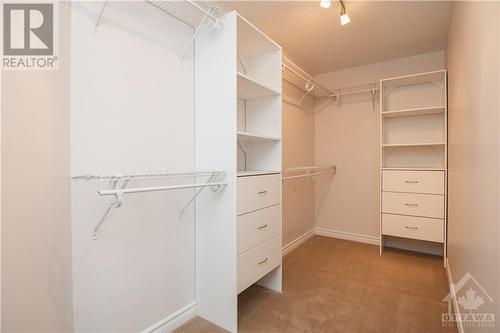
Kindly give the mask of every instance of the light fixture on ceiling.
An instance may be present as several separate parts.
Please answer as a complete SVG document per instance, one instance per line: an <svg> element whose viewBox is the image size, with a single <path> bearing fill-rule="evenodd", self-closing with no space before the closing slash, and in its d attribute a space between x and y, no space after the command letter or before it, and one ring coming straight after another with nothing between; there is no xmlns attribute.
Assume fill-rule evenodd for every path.
<svg viewBox="0 0 500 333"><path fill-rule="evenodd" d="M350 18L346 11L346 10L345 6L342 0L339 0L339 1L341 5L340 17L340 21L341 25L345 25L349 23L350 23Z"/></svg>
<svg viewBox="0 0 500 333"><path fill-rule="evenodd" d="M330 8L331 4L331 0L321 0L320 2L320 6L323 8Z"/></svg>

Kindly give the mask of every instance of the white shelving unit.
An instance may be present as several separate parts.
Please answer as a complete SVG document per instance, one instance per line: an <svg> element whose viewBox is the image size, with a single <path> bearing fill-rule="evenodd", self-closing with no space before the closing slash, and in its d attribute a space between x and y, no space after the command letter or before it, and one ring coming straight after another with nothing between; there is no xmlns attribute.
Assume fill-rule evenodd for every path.
<svg viewBox="0 0 500 333"><path fill-rule="evenodd" d="M196 167L201 170L217 168L226 172L224 193L204 198L197 198L196 237L196 284L197 314L231 332L237 332L237 295L255 282L277 292L281 292L282 271L281 266L282 229L281 204L281 81L282 48L236 12L229 12L224 18L224 28L216 34L201 31L195 41L196 91L195 105L196 111Z"/></svg>
<svg viewBox="0 0 500 333"><path fill-rule="evenodd" d="M440 254L446 257L446 244L447 224L446 213L447 191L447 97L446 70L429 72L380 80L381 109L380 121L381 125L380 149L381 187L380 250L382 254L385 245Z"/></svg>

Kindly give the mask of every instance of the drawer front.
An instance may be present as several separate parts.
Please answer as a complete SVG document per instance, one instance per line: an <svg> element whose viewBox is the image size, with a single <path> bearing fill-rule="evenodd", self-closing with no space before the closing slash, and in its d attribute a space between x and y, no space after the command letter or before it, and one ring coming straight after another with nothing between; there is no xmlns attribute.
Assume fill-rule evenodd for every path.
<svg viewBox="0 0 500 333"><path fill-rule="evenodd" d="M383 191L418 193L440 194L444 194L444 171L423 171L383 170Z"/></svg>
<svg viewBox="0 0 500 333"><path fill-rule="evenodd" d="M406 193L382 192L382 213L388 213L437 218L444 218L444 196L442 195L416 194Z"/></svg>
<svg viewBox="0 0 500 333"><path fill-rule="evenodd" d="M238 254L243 252L270 239L275 236L281 234L281 205L277 205L246 214L237 217L237 242Z"/></svg>
<svg viewBox="0 0 500 333"><path fill-rule="evenodd" d="M281 264L282 259L281 250L281 236L277 236L248 251L237 256L237 286L238 294L244 290Z"/></svg>
<svg viewBox="0 0 500 333"><path fill-rule="evenodd" d="M434 219L418 217L407 216L386 214L382 214L382 234L407 238L444 243L444 219Z"/></svg>
<svg viewBox="0 0 500 333"><path fill-rule="evenodd" d="M281 203L281 174L274 174L272 175L242 177L238 177L237 182L237 214L239 215Z"/></svg>

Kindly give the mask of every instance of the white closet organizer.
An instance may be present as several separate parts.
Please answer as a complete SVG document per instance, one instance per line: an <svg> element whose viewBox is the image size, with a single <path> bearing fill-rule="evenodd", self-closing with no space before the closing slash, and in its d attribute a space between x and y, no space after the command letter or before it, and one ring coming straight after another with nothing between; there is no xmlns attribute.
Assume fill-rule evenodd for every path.
<svg viewBox="0 0 500 333"><path fill-rule="evenodd" d="M227 186L218 201L208 196L200 196L197 201L196 246L196 290L198 315L232 332L237 331L237 295L254 283L256 283L281 293L282 276L281 261L282 236L281 197L281 58L282 54L281 47L270 39L236 12L229 12L224 19L224 28L216 34L201 30L195 42L196 90L195 104L196 112L196 167L202 169L216 168L227 171Z"/></svg>
<svg viewBox="0 0 500 333"><path fill-rule="evenodd" d="M446 220L447 184L447 97L446 70L430 72L381 80L380 84L381 94L381 147L380 151L381 169L381 240L380 251L383 252L387 237L395 237L396 242L403 238L442 244L441 253L446 258L446 236L447 224Z"/></svg>

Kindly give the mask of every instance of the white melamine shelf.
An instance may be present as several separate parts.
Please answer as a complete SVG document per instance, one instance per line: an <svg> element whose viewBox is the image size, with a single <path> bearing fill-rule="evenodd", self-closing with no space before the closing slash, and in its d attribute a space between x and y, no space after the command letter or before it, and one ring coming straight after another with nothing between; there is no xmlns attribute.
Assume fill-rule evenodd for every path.
<svg viewBox="0 0 500 333"><path fill-rule="evenodd" d="M237 171L237 175L238 177L253 176L261 175L274 174L278 174L282 172L279 170L239 170Z"/></svg>
<svg viewBox="0 0 500 333"><path fill-rule="evenodd" d="M243 99L253 99L266 97L273 96L277 96L281 95L281 92L258 82L255 80L241 73L237 73L237 94L238 98Z"/></svg>
<svg viewBox="0 0 500 333"><path fill-rule="evenodd" d="M237 136L239 141L246 142L254 142L261 141L259 142L266 141L275 142L282 141L280 137L264 135L256 134L245 132L237 132Z"/></svg>
<svg viewBox="0 0 500 333"><path fill-rule="evenodd" d="M446 169L444 168L436 168L410 167L382 167L382 170L392 170L411 171L446 171Z"/></svg>
<svg viewBox="0 0 500 333"><path fill-rule="evenodd" d="M406 76L392 78L381 80L383 87L399 87L413 85L423 84L441 81L445 81L445 76L446 70L439 70L436 71L418 74Z"/></svg>
<svg viewBox="0 0 500 333"><path fill-rule="evenodd" d="M411 109L399 110L395 110L382 112L382 116L387 118L394 117L416 116L421 115L423 115L444 114L445 110L445 106L437 106L437 107L415 108Z"/></svg>
<svg viewBox="0 0 500 333"><path fill-rule="evenodd" d="M395 144L382 144L382 147L413 147L432 146L443 146L446 144L442 142L437 142L435 143L413 143Z"/></svg>

